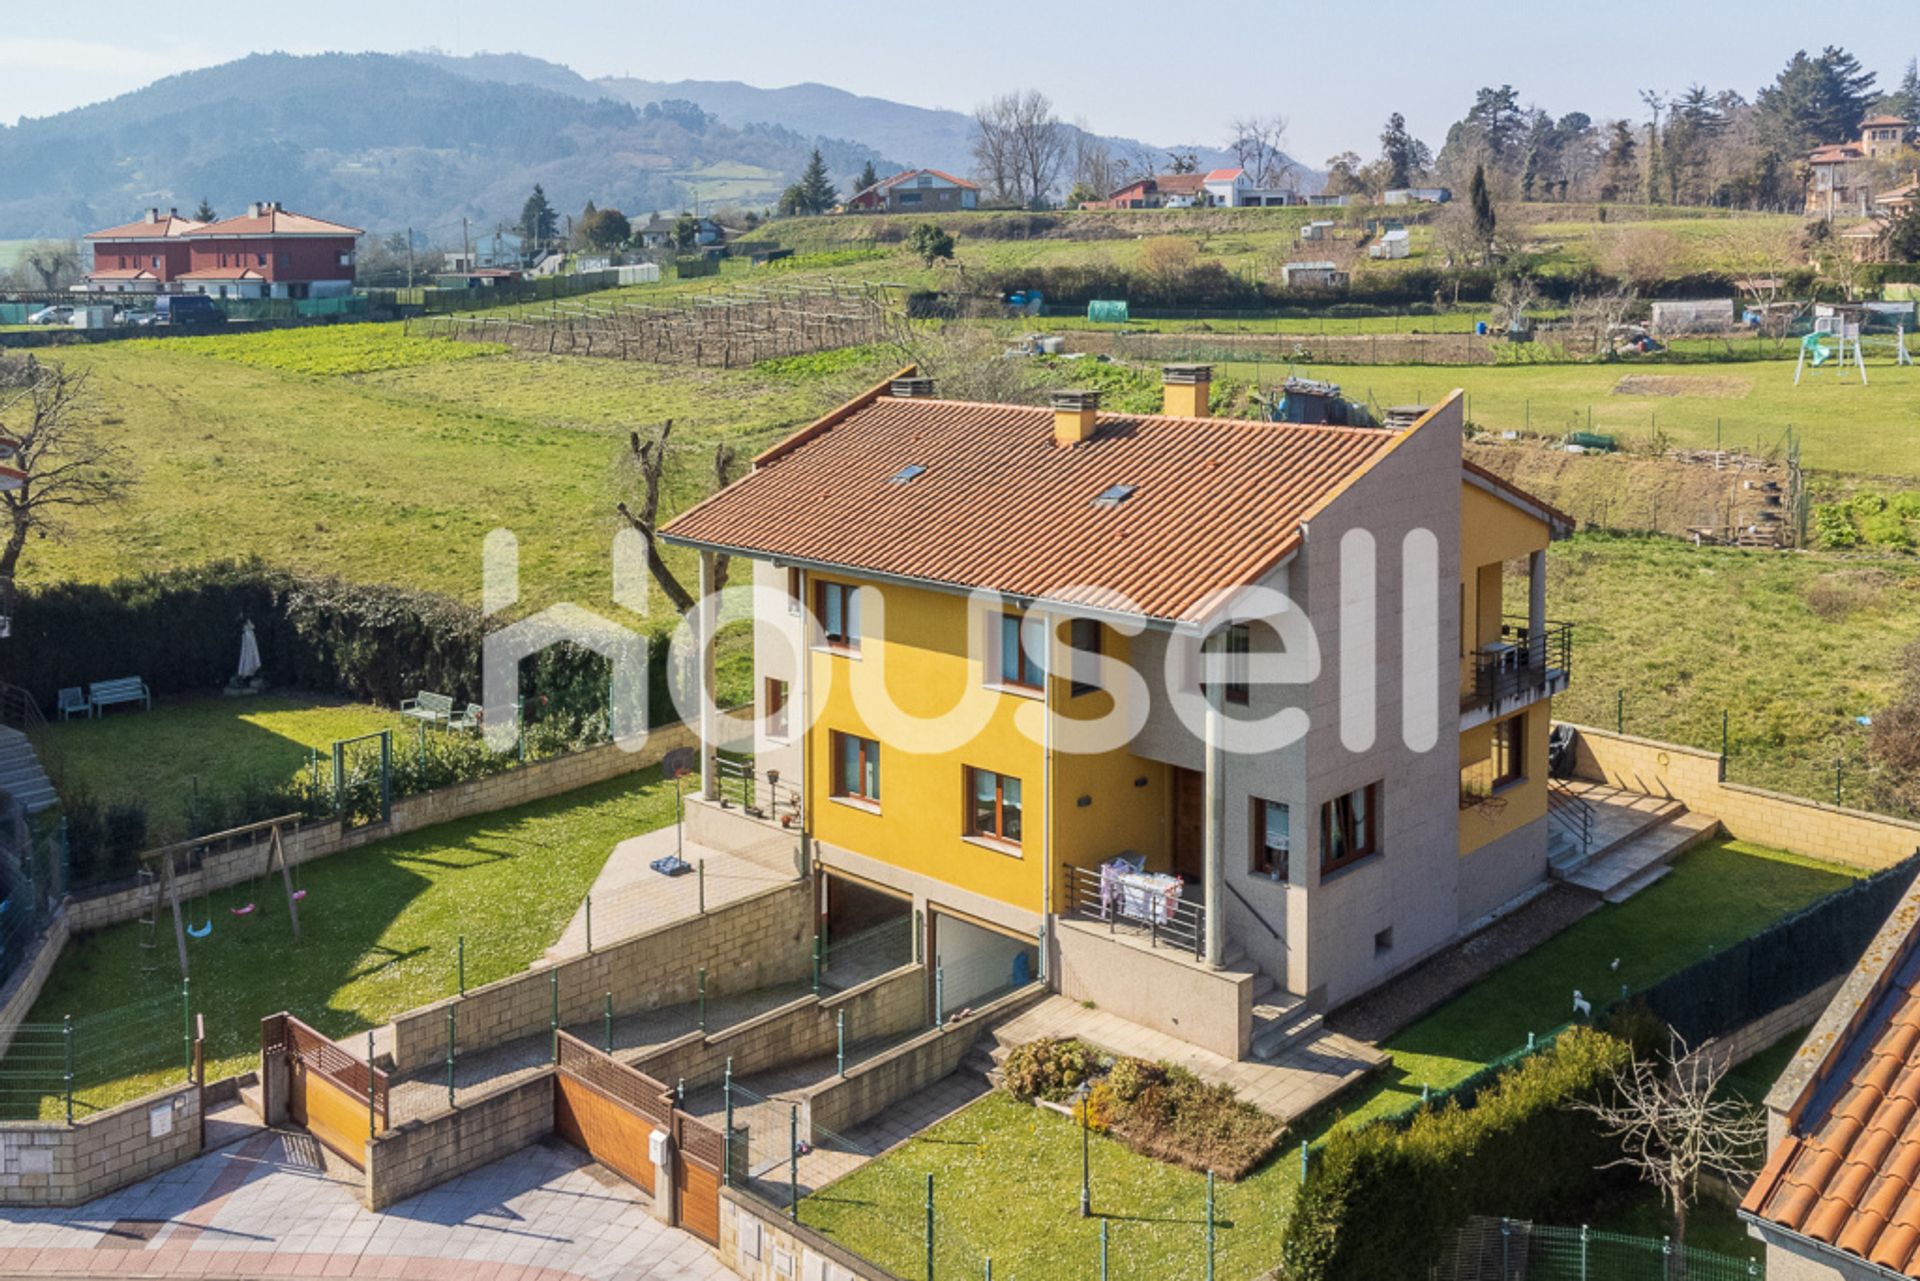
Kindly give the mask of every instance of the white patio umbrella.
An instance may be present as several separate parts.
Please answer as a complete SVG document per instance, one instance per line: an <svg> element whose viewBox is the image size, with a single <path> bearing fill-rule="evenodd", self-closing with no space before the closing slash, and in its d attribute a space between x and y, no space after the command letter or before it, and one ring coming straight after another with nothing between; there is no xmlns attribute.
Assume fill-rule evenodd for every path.
<svg viewBox="0 0 1920 1281"><path fill-rule="evenodd" d="M241 641L237 678L238 683L248 681L260 671L262 666L254 625L249 620L244 623Z"/></svg>

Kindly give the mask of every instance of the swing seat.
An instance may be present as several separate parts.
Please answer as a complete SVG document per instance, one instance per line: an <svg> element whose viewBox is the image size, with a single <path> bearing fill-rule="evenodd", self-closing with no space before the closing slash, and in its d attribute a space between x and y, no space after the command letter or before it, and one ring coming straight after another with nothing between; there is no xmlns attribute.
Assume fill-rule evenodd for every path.
<svg viewBox="0 0 1920 1281"><path fill-rule="evenodd" d="M241 906L235 907L230 909L231 914L237 917L246 916L251 914L256 911L256 906L253 902L249 902Z"/></svg>
<svg viewBox="0 0 1920 1281"><path fill-rule="evenodd" d="M306 896L307 892L304 888L294 890L291 896L293 902L301 902Z"/></svg>
<svg viewBox="0 0 1920 1281"><path fill-rule="evenodd" d="M200 927L186 926L186 932L190 938L201 939L210 936L213 931L213 923L210 917Z"/></svg>

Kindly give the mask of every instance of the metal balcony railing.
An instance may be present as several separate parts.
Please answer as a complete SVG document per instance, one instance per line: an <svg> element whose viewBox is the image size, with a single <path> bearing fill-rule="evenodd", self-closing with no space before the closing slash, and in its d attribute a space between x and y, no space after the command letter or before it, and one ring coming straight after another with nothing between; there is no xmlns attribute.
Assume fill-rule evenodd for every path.
<svg viewBox="0 0 1920 1281"><path fill-rule="evenodd" d="M1203 959L1205 942L1206 905L1129 882L1117 867L1086 868L1069 864L1065 866L1067 912L1082 918L1107 923L1110 933L1122 930L1147 934L1154 947L1165 945L1191 953L1196 960Z"/></svg>
<svg viewBox="0 0 1920 1281"><path fill-rule="evenodd" d="M1461 706L1463 710L1508 702L1544 691L1557 673L1564 678L1571 668L1572 623L1548 622L1536 632L1523 620L1507 620L1502 623L1499 642L1483 647L1473 655L1472 680L1462 688Z"/></svg>
<svg viewBox="0 0 1920 1281"><path fill-rule="evenodd" d="M716 756L719 800L723 807L737 805L751 817L781 822L790 827L800 827L802 813L802 797L798 789L784 780L778 770L758 771L751 760L720 754Z"/></svg>

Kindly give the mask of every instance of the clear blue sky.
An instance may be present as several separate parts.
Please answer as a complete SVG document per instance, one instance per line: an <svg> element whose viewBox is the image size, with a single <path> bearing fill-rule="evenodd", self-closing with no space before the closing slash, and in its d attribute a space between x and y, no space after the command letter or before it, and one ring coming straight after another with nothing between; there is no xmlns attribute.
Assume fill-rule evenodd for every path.
<svg viewBox="0 0 1920 1281"><path fill-rule="evenodd" d="M1347 147L1371 156L1382 119L1397 108L1435 149L1478 85L1507 82L1550 113L1582 109L1597 118L1640 114L1638 90L1682 91L1691 80L1752 95L1798 49L1841 38L1887 84L1920 48L1920 21L1900 21L1905 5L1760 1L1676 4L1365 3L1129 0L1031 2L875 0L732 0L716 5L674 0L574 0L554 7L493 0L337 0L287 5L215 0L155 6L150 0L94 0L78 8L8 0L0 35L0 120L53 113L139 87L160 76L265 50L518 51L566 64L588 76L626 73L650 79L736 79L768 87L810 80L909 103L966 110L989 93L1030 85L1046 91L1066 118L1084 117L1096 130L1155 142L1220 142L1236 114L1279 112L1291 120L1287 149L1312 165Z"/></svg>

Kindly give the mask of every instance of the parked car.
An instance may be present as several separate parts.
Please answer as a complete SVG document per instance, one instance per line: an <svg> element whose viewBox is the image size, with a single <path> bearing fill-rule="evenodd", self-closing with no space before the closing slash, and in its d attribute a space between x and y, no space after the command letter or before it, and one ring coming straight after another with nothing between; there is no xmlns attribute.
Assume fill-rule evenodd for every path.
<svg viewBox="0 0 1920 1281"><path fill-rule="evenodd" d="M155 298L154 307L155 323L178 327L197 327L225 324L226 317L208 296L197 294L162 294Z"/></svg>
<svg viewBox="0 0 1920 1281"><path fill-rule="evenodd" d="M53 305L31 313L27 317L27 323L34 325L64 325L70 323L73 315L73 310L70 306Z"/></svg>

